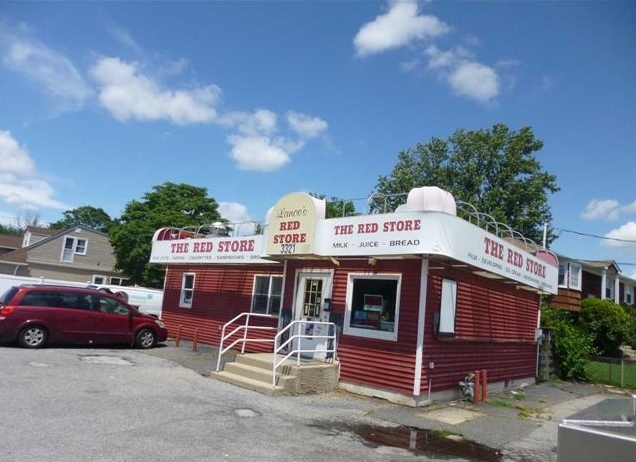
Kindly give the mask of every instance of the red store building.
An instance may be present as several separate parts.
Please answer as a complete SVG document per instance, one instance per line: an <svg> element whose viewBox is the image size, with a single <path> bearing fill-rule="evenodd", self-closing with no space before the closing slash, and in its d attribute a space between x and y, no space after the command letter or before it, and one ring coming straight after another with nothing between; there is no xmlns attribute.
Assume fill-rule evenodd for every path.
<svg viewBox="0 0 636 462"><path fill-rule="evenodd" d="M173 336L178 325L182 327L182 335L191 339L195 328L200 342L219 345L221 326L241 312L276 314L279 318L333 321L338 328L339 388L413 405L457 397L458 383L470 371L486 369L490 391L535 379L537 363L537 333L541 296L558 293L558 261L554 254L529 244L517 245L520 236L501 224L496 235L477 225L482 214L476 213L467 221L457 216L454 197L437 187L412 189L406 203L393 213L325 219L325 203L304 193L292 193L281 198L268 214L264 235L241 237L186 235L178 230L160 229L155 234L150 262L167 264L162 317ZM248 346L248 351L272 351L271 345L261 343Z"/></svg>

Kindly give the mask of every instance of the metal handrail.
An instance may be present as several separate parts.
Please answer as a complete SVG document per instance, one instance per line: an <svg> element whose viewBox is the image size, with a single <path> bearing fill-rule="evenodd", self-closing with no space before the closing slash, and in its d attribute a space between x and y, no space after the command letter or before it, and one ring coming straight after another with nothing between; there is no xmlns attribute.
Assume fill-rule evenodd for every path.
<svg viewBox="0 0 636 462"><path fill-rule="evenodd" d="M247 338L248 330L277 330L277 327L259 326L249 326L250 317L266 318L270 319L277 318L277 316L257 313L243 312L224 324L222 329L216 368L216 372L220 371L221 359L223 354L234 347L237 343L242 342L241 353L245 353L245 345L247 342L262 343L272 343L275 341L269 338L259 339L251 339ZM237 339L229 345L224 348L223 345L226 340L241 330L243 331L243 335L242 339ZM243 325L239 325L226 335L225 332L227 327L236 323L241 317L245 317L245 322Z"/></svg>
<svg viewBox="0 0 636 462"><path fill-rule="evenodd" d="M272 387L276 387L276 369L288 359L295 354L297 365L300 365L300 353L309 352L319 352L332 353L330 358L332 361L336 359L337 343L336 334L336 325L332 322L328 322L301 320L294 320L278 332L274 339L274 354L272 374ZM294 339L301 339L303 338L322 338L331 340L332 348L320 349L306 349L296 348L289 351L279 360L277 359L283 350L293 344ZM328 326L328 331L332 334L324 335L302 334L302 325L324 325ZM282 335L286 333L291 333L294 326L297 326L297 333L288 337L283 343L279 345ZM300 340L296 345L300 346Z"/></svg>

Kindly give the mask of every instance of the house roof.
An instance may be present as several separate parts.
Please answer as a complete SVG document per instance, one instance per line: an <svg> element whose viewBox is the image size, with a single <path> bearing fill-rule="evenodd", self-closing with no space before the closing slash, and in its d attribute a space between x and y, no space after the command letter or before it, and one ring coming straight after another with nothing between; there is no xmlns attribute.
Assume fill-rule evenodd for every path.
<svg viewBox="0 0 636 462"><path fill-rule="evenodd" d="M615 261L611 260L582 260L583 263L589 266L602 269L603 268L607 268L611 266L613 266L620 271L620 269Z"/></svg>
<svg viewBox="0 0 636 462"><path fill-rule="evenodd" d="M26 231L31 233L44 235L49 236L56 234L60 231L58 230L35 226L27 226Z"/></svg>
<svg viewBox="0 0 636 462"><path fill-rule="evenodd" d="M19 264L26 265L27 252L25 248L21 248L16 250L8 252L0 256L0 262L7 262Z"/></svg>
<svg viewBox="0 0 636 462"><path fill-rule="evenodd" d="M4 234L0 234L0 248L7 249L21 249L23 237L19 236Z"/></svg>

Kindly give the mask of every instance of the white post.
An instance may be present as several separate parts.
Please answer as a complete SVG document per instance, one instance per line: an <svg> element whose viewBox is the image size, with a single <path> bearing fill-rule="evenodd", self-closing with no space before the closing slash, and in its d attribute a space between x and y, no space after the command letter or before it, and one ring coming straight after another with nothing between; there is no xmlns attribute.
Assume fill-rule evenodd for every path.
<svg viewBox="0 0 636 462"><path fill-rule="evenodd" d="M546 222L544 222L543 231L543 236L542 245L544 250L548 249L547 248L547 235L548 223Z"/></svg>

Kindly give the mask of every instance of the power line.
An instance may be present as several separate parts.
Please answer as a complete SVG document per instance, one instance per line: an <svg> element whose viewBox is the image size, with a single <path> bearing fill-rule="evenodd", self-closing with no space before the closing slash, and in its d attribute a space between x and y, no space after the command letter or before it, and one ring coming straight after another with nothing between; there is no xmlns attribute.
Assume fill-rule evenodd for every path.
<svg viewBox="0 0 636 462"><path fill-rule="evenodd" d="M571 230L559 228L552 228L554 229L561 232L566 232L584 236L588 237L599 238L597 239L609 240L628 243L632 243L636 244L636 240L623 239L617 238L613 238L602 236Z"/></svg>

